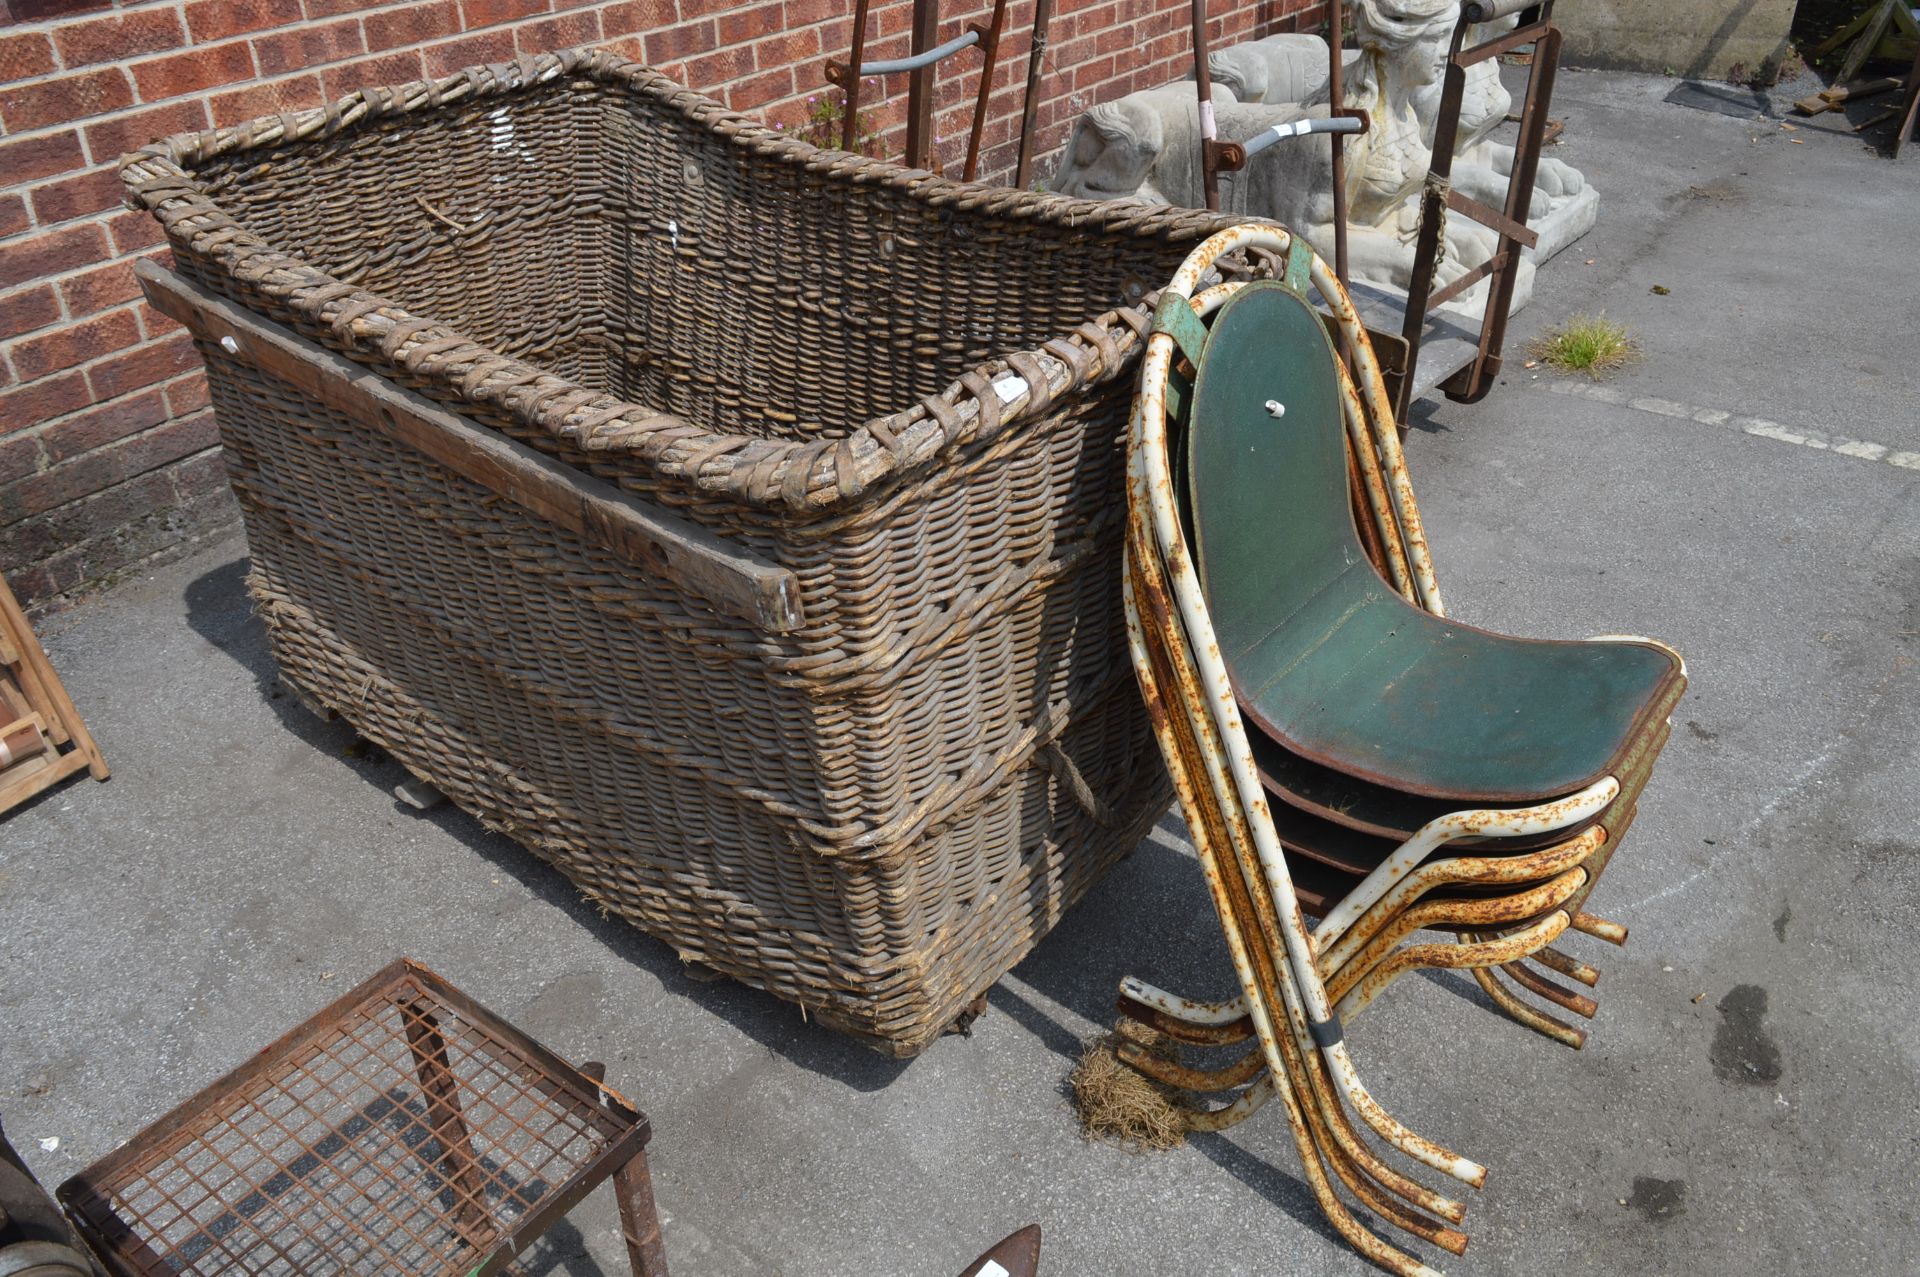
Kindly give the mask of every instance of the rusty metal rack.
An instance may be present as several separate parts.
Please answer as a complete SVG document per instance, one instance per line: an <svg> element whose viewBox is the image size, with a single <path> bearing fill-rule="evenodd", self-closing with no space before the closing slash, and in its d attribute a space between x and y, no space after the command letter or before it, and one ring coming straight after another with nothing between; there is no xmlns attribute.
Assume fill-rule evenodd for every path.
<svg viewBox="0 0 1920 1277"><path fill-rule="evenodd" d="M1435 383L1456 402L1475 403L1488 393L1500 372L1508 314L1524 248L1534 247L1539 237L1525 225L1546 129L1562 38L1552 21L1554 0L1466 0L1451 40L1432 150L1433 159L1424 190L1415 265L1402 322L1402 336L1406 344L1405 365L1391 381L1396 419L1404 423L1411 402ZM1529 45L1533 50L1504 209L1494 209L1470 199L1452 187L1451 174L1467 68ZM1497 251L1483 263L1436 290L1434 284L1449 211L1485 225L1500 235ZM1490 278L1488 298L1477 338L1472 345L1446 340L1457 326L1439 320L1439 334L1433 332L1437 309L1484 278ZM1520 14L1517 27L1471 47L1462 48L1470 28ZM1418 365L1430 356L1422 350L1436 346L1459 355L1424 380Z"/></svg>
<svg viewBox="0 0 1920 1277"><path fill-rule="evenodd" d="M575 1069L419 964L403 959L391 965L60 1187L58 1197L115 1277L203 1274L284 1275L318 1273L483 1277L497 1273L599 1184L613 1178L634 1277L667 1277L644 1148L651 1134L647 1119L602 1084L595 1064Z"/></svg>

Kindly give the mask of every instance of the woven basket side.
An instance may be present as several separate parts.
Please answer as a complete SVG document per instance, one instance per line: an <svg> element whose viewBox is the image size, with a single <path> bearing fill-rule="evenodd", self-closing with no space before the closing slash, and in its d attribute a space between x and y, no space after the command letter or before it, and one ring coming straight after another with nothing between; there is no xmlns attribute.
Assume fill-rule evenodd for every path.
<svg viewBox="0 0 1920 1277"><path fill-rule="evenodd" d="M386 90L364 90L326 108L168 140L130 156L122 169L132 202L158 215L182 264L211 286L477 417L504 416L528 431L569 438L590 451L623 451L684 487L727 496L746 506L812 510L850 506L894 476L931 462L951 446L992 432L1130 364L1125 328L1110 312L1120 288L1071 282L1081 273L1097 278L1122 259L1139 263L1133 287L1146 288L1170 270L1188 246L1234 220L1204 213L967 186L844 153L817 151L604 52L569 51ZM823 398L819 438L762 438L741 429L732 415L717 429L602 391L487 347L466 332L320 269L234 216L236 188L304 152L323 149L334 159L376 129L404 139L415 122L449 110L464 120L470 177L491 179L525 139L516 113L513 140L501 151L499 130L476 121L528 95L585 99L614 92L648 121L675 119L726 151L726 162L698 166L740 189L795 180L822 206L856 197L981 230L981 262L1023 241L1058 255L1059 271L1027 270L1034 294L1004 299L931 260L915 277L924 289L961 290L960 331L978 330L931 364L933 378L987 347L978 333L997 331L963 312L974 304L1001 316L1052 299L1085 322L1025 355L1029 390L1007 402L978 374L870 421L829 426ZM417 245L423 236L485 236L460 214L485 202L423 196L399 242ZM508 300L468 299L459 309L472 315L543 309L564 291L564 269L543 283L530 280ZM583 138L606 144L604 133L575 124L572 148L555 146L582 173L604 164L606 152L579 149ZM674 253L672 229L640 223L617 208L611 213L654 252ZM608 371L582 348L560 353L556 366L589 380ZM405 209L402 196L373 165L367 207ZM858 351L858 342L821 331L825 359ZM563 320L546 313L516 331L551 336ZM347 263L373 279L384 261L375 249ZM574 204L556 215L575 223L591 181L573 185ZM588 316L582 324L635 322L610 303L606 322ZM609 384L643 388L646 376L626 371ZM280 220L297 239L300 219L318 214L287 212ZM893 252L906 254L920 241L912 235L895 238ZM921 388L928 382L889 381L884 389ZM715 399L710 410L734 412L740 405ZM531 338L522 353L549 352ZM918 359L914 337L901 350ZM934 346L951 338L928 330ZM596 259L589 241L579 260Z"/></svg>
<svg viewBox="0 0 1920 1277"><path fill-rule="evenodd" d="M695 958L804 1005L836 1026L903 1053L919 1049L1036 941L1166 805L1165 781L1125 673L1085 692L1072 716L1052 719L1039 746L975 778L949 809L872 847L823 851L805 820L809 702L733 666L676 671L669 633L685 621L645 578L608 561L215 347L206 350L233 481L242 499L254 563L250 584L283 676L312 701L333 709L485 822L551 860L594 900ZM1106 569L1086 574L1103 596L1118 588ZM763 737L765 725L785 723L792 738Z"/></svg>

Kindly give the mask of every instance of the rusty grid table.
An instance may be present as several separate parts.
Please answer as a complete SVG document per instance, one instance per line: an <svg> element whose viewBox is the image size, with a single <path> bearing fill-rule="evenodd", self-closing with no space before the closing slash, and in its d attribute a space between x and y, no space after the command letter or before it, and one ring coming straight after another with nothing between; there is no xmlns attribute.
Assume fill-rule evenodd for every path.
<svg viewBox="0 0 1920 1277"><path fill-rule="evenodd" d="M574 1068L422 966L404 959L391 965L60 1187L58 1195L87 1239L118 1277L174 1277L178 1274L406 1274L410 1277L486 1277L499 1272L601 1182L613 1179L634 1277L667 1277L644 1148L651 1134L646 1118L603 1084L597 1064Z"/></svg>

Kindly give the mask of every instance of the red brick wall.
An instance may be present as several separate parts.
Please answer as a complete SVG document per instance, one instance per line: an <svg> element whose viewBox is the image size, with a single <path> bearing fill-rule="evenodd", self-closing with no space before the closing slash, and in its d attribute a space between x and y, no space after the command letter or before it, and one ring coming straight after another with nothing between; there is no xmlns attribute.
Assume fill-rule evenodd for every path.
<svg viewBox="0 0 1920 1277"><path fill-rule="evenodd" d="M119 206L119 155L157 136L317 105L363 86L394 83L573 44L604 43L731 104L792 128L804 125L829 57L846 58L854 0L80 0L0 0L0 364L0 567L25 601L47 601L96 584L232 520L203 379L186 334L139 302L130 264L141 255L165 255L156 223ZM1187 0L1056 0L1039 122L1037 174L1044 177L1073 117L1087 105L1176 78L1188 67ZM1003 181L1012 175L1033 2L1013 0L985 128L982 178ZM940 161L957 175L977 84L978 53L966 52L944 65L935 124ZM1213 0L1215 41L1295 28L1319 13L1320 0ZM873 0L868 57L906 54L912 0ZM899 156L904 134L905 77L893 77L870 105L883 154ZM988 19L992 0L948 0L942 39Z"/></svg>

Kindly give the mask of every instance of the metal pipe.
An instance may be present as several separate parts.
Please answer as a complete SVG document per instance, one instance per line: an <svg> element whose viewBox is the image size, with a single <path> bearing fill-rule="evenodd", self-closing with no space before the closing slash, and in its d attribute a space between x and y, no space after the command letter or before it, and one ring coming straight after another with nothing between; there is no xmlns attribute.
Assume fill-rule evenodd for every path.
<svg viewBox="0 0 1920 1277"><path fill-rule="evenodd" d="M1217 131L1211 93L1212 88L1206 28L1206 0L1191 0L1191 27L1198 114L1200 129L1201 164L1205 205L1210 210L1219 210L1217 159L1214 149Z"/></svg>
<svg viewBox="0 0 1920 1277"><path fill-rule="evenodd" d="M1601 975L1599 970L1556 949L1549 947L1532 954L1534 961L1547 968L1591 987L1597 986Z"/></svg>
<svg viewBox="0 0 1920 1277"><path fill-rule="evenodd" d="M1477 858L1457 857L1428 862L1409 874L1351 926L1337 935L1315 936L1322 970L1329 973L1345 965L1382 927L1436 887L1458 883L1525 883L1556 874L1586 862L1606 841L1605 831L1595 826L1564 843L1526 856Z"/></svg>
<svg viewBox="0 0 1920 1277"><path fill-rule="evenodd" d="M962 180L970 182L976 179L982 134L996 69L999 42L1004 28L1007 0L995 0L989 25L984 31L983 58L973 120L971 125L962 176ZM968 34L981 35L981 28L970 28Z"/></svg>
<svg viewBox="0 0 1920 1277"><path fill-rule="evenodd" d="M1453 884L1534 883L1585 872L1579 868L1605 844L1605 832L1596 826L1565 843L1524 856L1475 858L1461 857L1429 862L1414 872L1339 937L1316 937L1317 966L1330 982L1351 965L1362 948L1409 922L1408 929L1444 923L1455 908L1484 925L1492 925L1501 909L1535 896L1532 912L1548 908L1565 896L1550 884L1545 895L1537 885L1512 896L1458 899L1415 905L1429 890ZM1209 1046L1243 1040L1249 1034L1236 1031L1248 1012L1245 997L1216 1002L1189 1000L1130 976L1122 980L1123 1011L1137 1018L1150 1013L1152 1026L1178 1038Z"/></svg>
<svg viewBox="0 0 1920 1277"><path fill-rule="evenodd" d="M955 53L979 43L981 39L979 31L970 30L934 48L902 58L878 61L861 67L853 74L857 76L880 76L915 71L932 65Z"/></svg>
<svg viewBox="0 0 1920 1277"><path fill-rule="evenodd" d="M1565 911L1556 911L1524 931L1494 940L1462 944L1439 943L1407 946L1377 966L1341 1001L1342 1014L1357 1015L1394 980L1409 971L1422 968L1486 970L1550 943L1564 931L1568 924Z"/></svg>
<svg viewBox="0 0 1920 1277"><path fill-rule="evenodd" d="M1236 971L1249 1002L1255 1029L1268 1062L1268 1072L1235 1103L1213 1114L1191 1113L1189 1129L1218 1130L1242 1120L1274 1094L1280 1094L1310 1188L1326 1217L1341 1235L1374 1262L1404 1277L1433 1277L1433 1269L1382 1242L1353 1217L1328 1183L1316 1138L1293 1084L1312 1082L1298 1070L1292 1032L1277 1033L1262 988L1289 984L1272 965L1281 955L1249 945L1240 930L1239 909L1221 854L1228 837L1225 811L1216 803L1199 801L1198 772L1210 770L1199 755L1217 759L1218 749L1203 749L1194 734L1208 726L1164 698L1161 688L1180 677L1163 666L1175 656L1161 643L1148 643L1147 628L1150 617L1159 635L1171 627L1172 606L1149 530L1147 474L1139 459L1142 412L1137 398L1130 441L1128 540L1126 546L1123 600L1129 646L1151 723L1184 810L1191 814L1190 829ZM1193 683L1192 671L1184 671L1186 682Z"/></svg>
<svg viewBox="0 0 1920 1277"><path fill-rule="evenodd" d="M1609 776L1566 798L1528 808L1510 810L1490 809L1455 812L1429 822L1391 854L1324 917L1314 934L1316 943L1324 943L1345 933L1371 905L1378 901L1441 845L1462 837L1507 837L1542 833L1580 823L1608 806L1621 790L1618 781Z"/></svg>
<svg viewBox="0 0 1920 1277"><path fill-rule="evenodd" d="M1211 1027L1225 1026L1245 1016L1246 1006L1243 998L1216 1002L1198 1001L1182 998L1132 976L1126 976L1121 983L1121 993L1124 997L1189 1024Z"/></svg>
<svg viewBox="0 0 1920 1277"><path fill-rule="evenodd" d="M1219 1109L1205 1110L1182 1105L1182 1112L1189 1131L1216 1132L1227 1129L1250 1117L1275 1095L1276 1086L1272 1073L1263 1075L1233 1102Z"/></svg>
<svg viewBox="0 0 1920 1277"><path fill-rule="evenodd" d="M1477 967L1472 969L1475 980L1497 1007L1519 1023L1576 1051L1584 1046L1587 1036L1585 1031L1538 1011L1521 1001L1501 983L1491 967Z"/></svg>
<svg viewBox="0 0 1920 1277"><path fill-rule="evenodd" d="M1281 140L1313 134L1357 134L1363 131L1362 121L1349 115L1336 117L1304 119L1275 125L1241 142L1244 154L1250 158Z"/></svg>
<svg viewBox="0 0 1920 1277"><path fill-rule="evenodd" d="M1462 7L1464 19L1469 23L1484 24L1518 13L1537 4L1541 0L1466 0Z"/></svg>
<svg viewBox="0 0 1920 1277"><path fill-rule="evenodd" d="M1618 947L1624 946L1628 938L1628 928L1621 924L1615 923L1585 912L1575 913L1572 923L1574 929L1594 936Z"/></svg>
<svg viewBox="0 0 1920 1277"><path fill-rule="evenodd" d="M1344 289L1350 277L1349 271L1344 143L1337 133L1331 140L1331 171L1335 249L1334 273ZM1347 109L1343 87L1343 12L1345 0L1331 0L1329 7L1329 69L1328 82L1330 109L1337 112Z"/></svg>
<svg viewBox="0 0 1920 1277"><path fill-rule="evenodd" d="M1598 1004L1594 999L1570 990L1535 973L1519 962L1502 964L1502 970L1521 987L1583 1018L1591 1019L1598 1013Z"/></svg>
<svg viewBox="0 0 1920 1277"><path fill-rule="evenodd" d="M1038 95L1054 0L1036 0L1020 130L1019 147L1014 182L1015 188L1024 190L1028 182L1032 158L1034 128L1038 104Z"/></svg>
<svg viewBox="0 0 1920 1277"><path fill-rule="evenodd" d="M841 150L852 151L856 121L859 109L861 78L860 72L856 70L849 75L844 89L843 118L841 132ZM849 67L858 67L864 55L869 4L869 0L856 0L853 28L853 39L849 62Z"/></svg>
<svg viewBox="0 0 1920 1277"><path fill-rule="evenodd" d="M1150 336L1143 366L1129 466L1139 473L1137 487L1149 506L1157 550L1163 557L1186 636L1185 653L1196 663L1213 734L1232 747L1205 759L1217 803L1234 802L1247 824L1267 888L1274 898L1278 929L1292 979L1280 981L1282 994L1297 999L1308 1029L1347 1100L1377 1134L1414 1159L1472 1185L1484 1182L1485 1168L1418 1135L1383 1110L1361 1084L1314 962L1313 948L1279 841L1265 812L1265 797L1246 740L1231 683L1213 635L1193 561L1173 508L1166 442L1165 391L1175 345L1172 334L1158 330ZM1215 235L1189 255L1162 294L1188 300L1202 275L1226 252L1255 246L1288 252L1295 238L1279 228L1242 226ZM1351 303L1325 263L1313 257L1312 278L1354 345L1356 358L1378 379L1378 369Z"/></svg>
<svg viewBox="0 0 1920 1277"><path fill-rule="evenodd" d="M910 74L907 119L905 162L909 168L928 168L933 130L932 120L937 69L931 62L917 66ZM916 56L929 51L935 42L939 23L939 0L914 0L910 51Z"/></svg>
<svg viewBox="0 0 1920 1277"><path fill-rule="evenodd" d="M1196 1069L1155 1055L1137 1043L1123 1041L1116 1049L1116 1057L1137 1071L1172 1088L1198 1093L1230 1090L1250 1083L1266 1069L1264 1053L1257 1048L1250 1050L1237 1060L1223 1068L1211 1070Z"/></svg>

